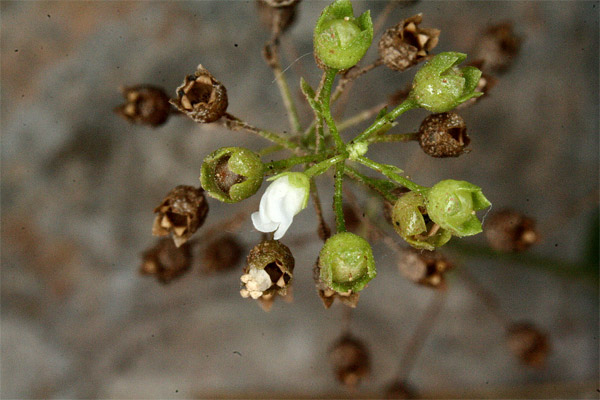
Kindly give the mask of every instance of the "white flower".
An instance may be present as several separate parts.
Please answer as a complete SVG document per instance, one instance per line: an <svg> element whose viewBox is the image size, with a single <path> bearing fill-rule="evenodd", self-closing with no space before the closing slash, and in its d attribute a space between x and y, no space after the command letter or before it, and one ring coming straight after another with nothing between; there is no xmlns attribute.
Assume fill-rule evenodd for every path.
<svg viewBox="0 0 600 400"><path fill-rule="evenodd" d="M306 207L308 199L310 186L309 178L305 174L297 172L290 172L277 175L268 180L274 180L266 190L260 202L259 211L252 214L251 216L254 227L259 231L264 232L274 232L274 240L279 240L285 233L293 221L293 217Z"/></svg>
<svg viewBox="0 0 600 400"><path fill-rule="evenodd" d="M259 298L263 293L266 290L273 284L268 273L263 269L250 268L249 273L241 276L241 281L245 284L245 288L241 289L240 293L244 298L251 297L255 299Z"/></svg>

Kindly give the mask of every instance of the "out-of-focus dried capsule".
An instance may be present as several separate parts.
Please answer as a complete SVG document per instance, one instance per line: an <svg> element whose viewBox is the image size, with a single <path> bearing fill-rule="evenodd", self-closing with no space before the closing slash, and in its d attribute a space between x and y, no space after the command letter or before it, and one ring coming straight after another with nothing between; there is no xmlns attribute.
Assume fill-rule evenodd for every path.
<svg viewBox="0 0 600 400"><path fill-rule="evenodd" d="M540 368L544 366L548 355L550 351L550 343L547 335L539 330L534 324L527 322L518 322L510 325L507 330L507 344L516 357L525 365L536 368Z"/></svg>
<svg viewBox="0 0 600 400"><path fill-rule="evenodd" d="M170 101L176 108L187 115L195 121L201 123L208 123L216 121L224 115L228 106L228 99L226 89L220 82L215 79L211 73L200 65L199 65L195 74L186 76L182 85L176 89L177 98Z"/></svg>
<svg viewBox="0 0 600 400"><path fill-rule="evenodd" d="M166 122L171 113L172 109L169 103L169 98L162 88L149 85L137 85L129 87L122 87L121 91L126 101L125 103L115 108L114 111L128 121L136 124L149 125L155 127L162 125Z"/></svg>
<svg viewBox="0 0 600 400"><path fill-rule="evenodd" d="M256 5L261 23L276 35L283 33L295 22L297 5L301 0L283 0L279 1L275 0L257 0Z"/></svg>
<svg viewBox="0 0 600 400"><path fill-rule="evenodd" d="M264 166L258 155L251 150L239 147L228 147L218 149L205 158L201 168L201 175L200 180L202 186L210 196L226 203L235 203L254 195L261 186L264 174Z"/></svg>
<svg viewBox="0 0 600 400"><path fill-rule="evenodd" d="M489 243L492 248L498 251L505 252L515 252L524 251L539 240L539 235L536 229L534 220L514 210L506 209L491 214L486 221L485 230L484 232Z"/></svg>
<svg viewBox="0 0 600 400"><path fill-rule="evenodd" d="M391 202L384 198L383 203L383 213L384 217L388 223L393 224L392 218L392 214L393 208L395 203ZM402 186L398 186L391 191L392 194L398 198L410 190Z"/></svg>
<svg viewBox="0 0 600 400"><path fill-rule="evenodd" d="M461 116L453 112L446 112L439 114L432 114L426 117L420 125L419 134L419 142L421 147L426 154L436 158L457 157L461 154L471 152L467 147L471 140L467 134L466 124Z"/></svg>
<svg viewBox="0 0 600 400"><path fill-rule="evenodd" d="M240 294L245 298L251 297L257 299L264 297L270 298L275 295L286 296L293 275L294 263L294 259L288 247L278 241L272 240L268 240L260 243L251 250L247 258L247 262L242 275L241 280L243 284Z"/></svg>
<svg viewBox="0 0 600 400"><path fill-rule="evenodd" d="M205 221L209 208L203 189L185 185L179 185L169 192L159 206L153 212L157 214L154 221L152 232L154 236L162 236L172 234L175 245L179 247L189 239Z"/></svg>
<svg viewBox="0 0 600 400"><path fill-rule="evenodd" d="M361 292L354 292L351 290L344 292L339 292L332 289L324 282L320 278L320 272L319 261L318 259L313 268L313 276L318 294L323 303L324 307L328 310L330 308L336 299L343 304L354 309L357 306Z"/></svg>
<svg viewBox="0 0 600 400"><path fill-rule="evenodd" d="M362 341L349 335L344 335L337 341L333 345L330 351L329 356L332 367L337 380L341 383L348 387L355 387L361 379L367 377L370 373L370 358L366 347Z"/></svg>
<svg viewBox="0 0 600 400"><path fill-rule="evenodd" d="M243 248L234 235L226 234L210 242L206 247L202 257L202 265L205 272L211 273L227 271L235 267L241 259Z"/></svg>
<svg viewBox="0 0 600 400"><path fill-rule="evenodd" d="M437 46L439 40L440 30L429 28L420 28L419 25L422 21L422 14L418 14L400 22L393 27L386 30L383 34L378 44L379 55L385 65L394 70L403 71L415 65L426 58L430 51Z"/></svg>
<svg viewBox="0 0 600 400"><path fill-rule="evenodd" d="M504 22L488 27L477 42L477 45L473 53L474 57L483 60L483 71L495 74L505 72L510 66L520 50L522 39L516 35L511 22Z"/></svg>
<svg viewBox="0 0 600 400"><path fill-rule="evenodd" d="M399 381L395 381L390 385L388 387L385 394L385 399L414 399L418 398L418 397L415 391L411 386L404 382Z"/></svg>
<svg viewBox="0 0 600 400"><path fill-rule="evenodd" d="M418 284L434 288L443 288L445 284L445 273L453 267L444 256L436 251L418 251L411 248L402 252L399 258L398 264L398 268L401 274L408 279Z"/></svg>
<svg viewBox="0 0 600 400"><path fill-rule="evenodd" d="M163 238L158 241L153 247L145 251L142 255L142 264L140 268L140 273L146 275L154 275L158 281L164 284L168 283L175 278L180 276L190 268L192 259L191 248L187 243L177 248L171 239Z"/></svg>

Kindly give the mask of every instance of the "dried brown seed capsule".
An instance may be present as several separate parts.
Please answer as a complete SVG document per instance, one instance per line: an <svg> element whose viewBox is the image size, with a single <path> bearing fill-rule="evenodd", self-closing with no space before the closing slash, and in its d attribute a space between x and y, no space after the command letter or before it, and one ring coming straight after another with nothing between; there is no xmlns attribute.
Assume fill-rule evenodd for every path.
<svg viewBox="0 0 600 400"><path fill-rule="evenodd" d="M228 101L226 89L220 82L215 79L211 73L199 65L195 74L186 76L182 85L176 89L177 99L169 100L176 108L187 115L195 121L201 123L208 123L216 121L224 115L227 109Z"/></svg>
<svg viewBox="0 0 600 400"><path fill-rule="evenodd" d="M445 273L453 267L443 255L435 251L428 251L426 250L420 251L410 248L402 252L399 259L398 268L402 275L408 279L418 284L434 288L443 288L445 285Z"/></svg>
<svg viewBox="0 0 600 400"><path fill-rule="evenodd" d="M514 210L506 209L493 213L486 221L484 232L489 244L495 250L503 252L515 252L524 251L539 240L539 235L536 229L534 220Z"/></svg>
<svg viewBox="0 0 600 400"><path fill-rule="evenodd" d="M421 147L425 153L433 157L441 158L452 157L457 157L462 154L470 152L470 149L465 148L470 144L470 139L467 134L466 125L463 119L457 114L453 112L446 112L439 114L434 114L430 115L423 120L419 130L419 142Z"/></svg>
<svg viewBox="0 0 600 400"><path fill-rule="evenodd" d="M520 361L522 363L530 367L539 368L543 367L550 351L550 343L547 335L539 330L534 324L527 322L517 322L508 327L507 332L507 343L510 349Z"/></svg>
<svg viewBox="0 0 600 400"><path fill-rule="evenodd" d="M296 12L297 6L300 0L283 0L279 1L275 0L257 0L256 5L261 23L276 36L286 31L290 27L292 26L296 19Z"/></svg>
<svg viewBox="0 0 600 400"><path fill-rule="evenodd" d="M323 304L326 309L330 308L336 299L343 304L354 309L356 307L360 296L360 292L354 292L350 290L346 292L336 292L320 279L320 272L319 261L318 259L313 268L313 276L318 294L323 303Z"/></svg>
<svg viewBox="0 0 600 400"><path fill-rule="evenodd" d="M387 399L414 399L418 398L418 397L414 389L409 385L405 383L400 381L396 381L389 386L386 392L385 397Z"/></svg>
<svg viewBox="0 0 600 400"><path fill-rule="evenodd" d="M258 299L262 297L269 301L273 296L278 295L284 296L286 295L293 276L294 263L294 259L288 247L278 241L272 240L268 240L260 243L251 250L247 258L247 263L243 271L244 273L241 278L243 286L240 292L243 298L251 297L254 299Z"/></svg>
<svg viewBox="0 0 600 400"><path fill-rule="evenodd" d="M155 127L159 126L165 123L171 113L172 109L169 103L169 98L162 88L149 85L138 85L129 87L122 87L121 91L126 102L114 109L115 112L130 122L138 124L149 125Z"/></svg>
<svg viewBox="0 0 600 400"><path fill-rule="evenodd" d="M395 26L385 31L380 40L378 46L379 54L385 65L390 68L399 71L403 71L415 65L426 58L429 53L437 44L439 40L440 30L428 28L420 28L419 25L422 21L422 14L418 14L400 22Z"/></svg>
<svg viewBox="0 0 600 400"><path fill-rule="evenodd" d="M349 335L343 335L332 347L329 354L330 362L337 380L346 386L351 387L355 387L361 379L369 375L370 371L370 358L366 347L362 341Z"/></svg>
<svg viewBox="0 0 600 400"><path fill-rule="evenodd" d="M523 40L514 33L512 22L504 22L488 27L479 40L477 46L472 55L476 59L483 59L483 71L494 74L505 72L509 68L520 49L522 41Z"/></svg>
<svg viewBox="0 0 600 400"><path fill-rule="evenodd" d="M145 251L142 255L142 264L140 268L140 273L146 275L154 275L158 281L164 284L168 283L175 278L180 276L190 268L192 259L191 249L188 244L184 244L180 247L176 247L172 240L165 238L157 241L153 247Z"/></svg>
<svg viewBox="0 0 600 400"><path fill-rule="evenodd" d="M235 267L242 257L242 246L234 235L227 234L210 242L206 247L202 257L202 265L205 272L211 273L227 271Z"/></svg>
<svg viewBox="0 0 600 400"><path fill-rule="evenodd" d="M179 185L169 192L159 206L153 212L157 214L154 221L152 232L154 236L163 236L172 233L174 243L178 247L187 241L205 221L209 207L202 188L196 188L192 186L183 185Z"/></svg>
<svg viewBox="0 0 600 400"><path fill-rule="evenodd" d="M388 223L393 224L392 217L392 211L394 207L395 203L391 203L391 202L385 199L383 201L383 214ZM398 198L409 191L407 188L400 186L392 190L391 193Z"/></svg>

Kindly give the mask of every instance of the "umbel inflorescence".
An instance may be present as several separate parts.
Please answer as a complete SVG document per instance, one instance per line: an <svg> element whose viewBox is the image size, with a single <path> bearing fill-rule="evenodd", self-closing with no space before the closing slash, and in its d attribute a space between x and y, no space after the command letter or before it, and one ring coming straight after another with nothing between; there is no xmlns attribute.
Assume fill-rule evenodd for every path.
<svg viewBox="0 0 600 400"><path fill-rule="evenodd" d="M421 285L437 288L444 286L444 272L451 269L451 263L434 251L455 237L473 236L483 231L477 212L487 210L491 205L478 185L449 177L428 188L409 179L399 165L378 163L369 157L370 146L376 143L397 143L417 141L425 153L433 157L458 157L470 151L465 121L453 109L471 104L496 82L490 75L482 74L480 60L464 66L467 55L459 52L431 53L439 42L440 30L420 27L424 16L418 14L401 21L384 32L377 44L378 58L365 66L358 65L373 44L374 27L369 10L356 17L350 0L336 0L324 9L315 24L313 38L315 64L323 71L321 80L315 86L301 78L299 87L312 112L312 121L303 126L279 59L279 40L294 20L300 0L257 0L261 21L271 30L271 38L264 47L263 56L272 69L286 107L292 133L286 134L260 128L229 113L227 87L201 64L176 90L176 98L170 99L158 88L151 86L133 86L123 90L127 103L115 110L131 122L157 126L165 123L170 114L183 115L200 124L215 123L233 131L245 131L265 139L270 144L257 150L233 146L216 149L205 156L200 169L200 187L181 185L174 188L156 208L153 235L172 236L174 246L163 239L156 248L144 254L143 273L155 275L164 284L189 269L194 235L208 217L207 196L223 203L238 203L256 195L263 185L267 185L257 210L250 215L242 214L264 237L250 252L240 278L241 297L257 300L268 311L277 296L287 298L292 284L295 259L283 240L310 202L315 206L318 236L325 242L314 263L314 275L317 292L327 309L336 299L349 307L356 307L360 294L376 276L376 257L369 242L371 236L352 233L346 227L357 219L346 206L355 202L346 186L351 182L382 201L384 219L412 249L403 253L399 267L404 276ZM411 87L375 109L365 110L344 121L333 116L332 106L351 90L352 82L375 68L385 66L399 73L417 69ZM532 221L515 213L515 224L505 226L505 218L500 216L491 241L502 251L521 251L538 240ZM242 249L232 235L211 240L203 260L210 273L236 264ZM355 382L364 372L364 352L360 344L348 339L339 354L360 354L352 359L349 375L338 371L341 381ZM395 133L399 117L419 107L431 112L415 133ZM319 194L316 180L333 181L334 193L330 203L335 215L335 227L329 227L322 211L324 200ZM369 120L368 128L356 131L352 140L343 141L341 133ZM286 155L275 161L263 161L277 152ZM503 57L491 55L497 63ZM367 174L369 169L380 175Z"/></svg>

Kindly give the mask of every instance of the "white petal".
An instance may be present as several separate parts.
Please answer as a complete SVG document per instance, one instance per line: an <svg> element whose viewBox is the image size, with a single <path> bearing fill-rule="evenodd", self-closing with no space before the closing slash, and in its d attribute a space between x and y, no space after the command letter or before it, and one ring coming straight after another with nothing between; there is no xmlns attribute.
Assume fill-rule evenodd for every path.
<svg viewBox="0 0 600 400"><path fill-rule="evenodd" d="M272 232L277 229L277 228L279 224L277 223L271 222L270 220L266 220L262 218L260 212L256 212L251 215L251 218L255 229L261 232Z"/></svg>
<svg viewBox="0 0 600 400"><path fill-rule="evenodd" d="M282 238L288 229L291 225L293 221L293 218L287 218L280 222L279 227L278 227L274 234L274 240L278 240Z"/></svg>

